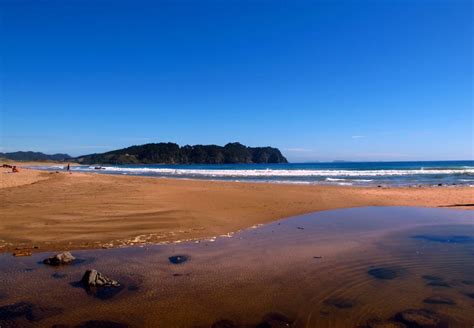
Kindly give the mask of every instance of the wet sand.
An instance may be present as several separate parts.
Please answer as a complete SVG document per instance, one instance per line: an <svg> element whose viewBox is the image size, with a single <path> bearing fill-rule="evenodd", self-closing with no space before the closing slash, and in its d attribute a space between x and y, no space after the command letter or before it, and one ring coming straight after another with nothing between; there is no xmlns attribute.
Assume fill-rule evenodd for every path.
<svg viewBox="0 0 474 328"><path fill-rule="evenodd" d="M80 173L68 174L64 172L55 173L21 169L20 173L12 174L3 169L0 175L0 211L2 218L0 222L0 250L12 252L16 248L32 248L33 252L48 250L88 249L126 245L184 240L217 236L287 217L311 212L331 209L366 206L418 206L437 207L450 206L461 209L471 209L474 202L474 189L467 187L379 188L306 185L284 185L260 183L245 183L190 180L181 180Z"/></svg>
<svg viewBox="0 0 474 328"><path fill-rule="evenodd" d="M73 265L50 267L40 261L54 253L38 253L30 257L16 258L6 254L0 256L0 278L4 287L0 296L0 323L9 327L155 327L370 327L428 327L432 328L455 327L471 327L474 321L474 268L472 258L474 251L474 229L473 212L444 209L372 207L321 212L279 221L235 234L230 238L222 237L209 241L104 250L86 250L72 252L80 260ZM107 290L85 290L78 282L86 270L93 268L122 283L121 287Z"/></svg>

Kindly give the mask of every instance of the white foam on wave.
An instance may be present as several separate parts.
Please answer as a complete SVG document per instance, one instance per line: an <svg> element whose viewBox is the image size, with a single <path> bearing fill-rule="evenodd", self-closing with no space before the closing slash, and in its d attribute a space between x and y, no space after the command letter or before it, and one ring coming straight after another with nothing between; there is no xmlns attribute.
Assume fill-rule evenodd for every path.
<svg viewBox="0 0 474 328"><path fill-rule="evenodd" d="M330 182L335 181L344 181L347 179L339 178L329 178L329 177L324 180L328 181L332 181Z"/></svg>
<svg viewBox="0 0 474 328"><path fill-rule="evenodd" d="M338 182L337 185L344 186L349 186L354 185L352 183L348 182Z"/></svg>
<svg viewBox="0 0 474 328"><path fill-rule="evenodd" d="M243 170L207 169L184 169L162 168L149 168L143 167L131 168L125 167L103 166L101 172L156 175L167 176L177 176L200 177L217 178L254 177L327 177L326 181L342 181L342 177L366 177L389 176L426 175L450 175L455 174L474 175L474 168L464 169L426 169L398 170L309 170L265 169ZM72 168L75 171L97 171L93 167L77 166ZM364 178L358 181L364 182Z"/></svg>

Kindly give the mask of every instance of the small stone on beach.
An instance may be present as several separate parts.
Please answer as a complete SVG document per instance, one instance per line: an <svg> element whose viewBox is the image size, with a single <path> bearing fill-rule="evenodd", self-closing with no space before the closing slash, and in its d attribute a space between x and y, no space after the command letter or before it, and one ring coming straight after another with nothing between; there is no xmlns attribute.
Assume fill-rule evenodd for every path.
<svg viewBox="0 0 474 328"><path fill-rule="evenodd" d="M104 275L96 270L92 269L93 270L87 270L84 275L81 281L87 287L101 287L105 286L110 287L117 287L121 286L119 282L109 278Z"/></svg>
<svg viewBox="0 0 474 328"><path fill-rule="evenodd" d="M55 255L44 260L43 261L44 264L55 266L69 264L73 262L76 258L69 252L64 252Z"/></svg>

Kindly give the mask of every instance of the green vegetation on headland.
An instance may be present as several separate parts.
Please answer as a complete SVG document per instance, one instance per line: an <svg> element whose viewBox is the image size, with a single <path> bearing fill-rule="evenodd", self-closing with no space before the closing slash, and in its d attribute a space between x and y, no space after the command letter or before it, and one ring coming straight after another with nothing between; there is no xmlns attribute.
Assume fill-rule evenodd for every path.
<svg viewBox="0 0 474 328"><path fill-rule="evenodd" d="M277 148L267 147L248 147L238 143L229 143L225 146L209 145L196 145L192 146L188 145L181 147L174 143L151 143L107 152L99 154L94 154L77 157L73 160L81 164L212 164L261 163L287 163L286 159Z"/></svg>
<svg viewBox="0 0 474 328"><path fill-rule="evenodd" d="M16 151L18 152L2 153L0 151L0 158L15 161L65 161L71 159L71 156L64 154L54 154L50 155L39 152L25 151Z"/></svg>

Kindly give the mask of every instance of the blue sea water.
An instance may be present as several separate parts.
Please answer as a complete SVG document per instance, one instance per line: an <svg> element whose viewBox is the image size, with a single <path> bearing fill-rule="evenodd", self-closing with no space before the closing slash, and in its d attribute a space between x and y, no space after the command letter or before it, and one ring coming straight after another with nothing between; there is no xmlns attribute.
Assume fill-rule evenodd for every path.
<svg viewBox="0 0 474 328"><path fill-rule="evenodd" d="M177 178L237 181L306 184L362 185L390 185L405 186L428 185L465 185L474 186L474 161L425 161L423 162L344 162L320 163L258 164L195 165L112 165L94 166L84 165L71 167L73 172L91 172L103 174L114 174ZM42 166L37 168L49 170L63 169L63 166Z"/></svg>

